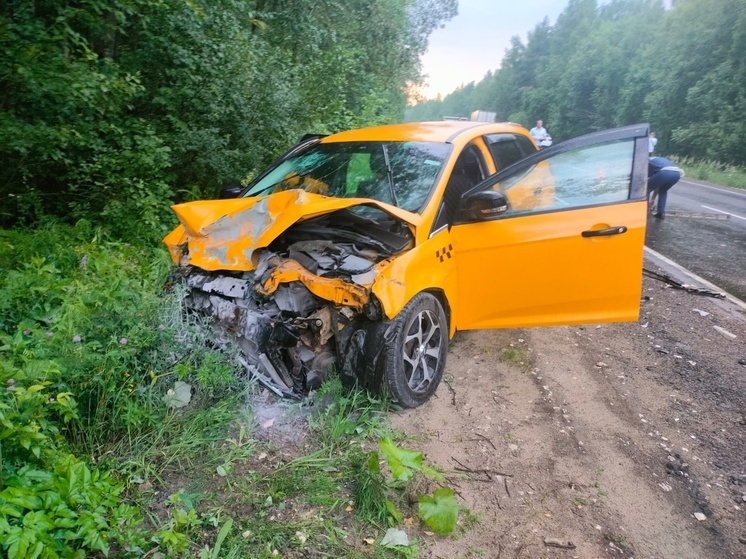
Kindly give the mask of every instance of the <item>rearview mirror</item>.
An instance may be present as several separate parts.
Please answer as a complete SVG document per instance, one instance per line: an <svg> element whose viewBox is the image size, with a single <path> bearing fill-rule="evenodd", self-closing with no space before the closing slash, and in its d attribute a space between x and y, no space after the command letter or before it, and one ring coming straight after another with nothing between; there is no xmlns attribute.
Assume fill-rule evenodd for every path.
<svg viewBox="0 0 746 559"><path fill-rule="evenodd" d="M470 195L463 199L461 204L459 221L481 221L494 218L506 212L509 207L508 201L503 193L492 190L485 190Z"/></svg>

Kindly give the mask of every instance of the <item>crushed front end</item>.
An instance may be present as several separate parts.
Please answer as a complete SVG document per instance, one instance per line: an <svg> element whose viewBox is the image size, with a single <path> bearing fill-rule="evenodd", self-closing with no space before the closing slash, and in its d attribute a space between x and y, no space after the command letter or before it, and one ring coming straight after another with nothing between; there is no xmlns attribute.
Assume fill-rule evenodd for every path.
<svg viewBox="0 0 746 559"><path fill-rule="evenodd" d="M204 250L212 231L209 225L200 230L198 245L202 260L211 264L202 268L190 257L188 235L182 235L179 249L170 247L180 263L179 269L188 287L185 303L188 309L211 318L216 337L220 343L238 345L240 362L246 370L279 396L300 397L317 388L331 371L339 371L347 384L361 383L374 387L377 383L378 358L385 329L385 317L380 303L370 290L386 260L414 246L414 236L408 224L374 207L347 207L295 222L274 236L267 246L252 246L244 269L219 269ZM220 253L225 255L225 235L214 235L215 246L220 245ZM224 233L227 228L216 222L215 229ZM235 231L245 231L245 227L236 227Z"/></svg>

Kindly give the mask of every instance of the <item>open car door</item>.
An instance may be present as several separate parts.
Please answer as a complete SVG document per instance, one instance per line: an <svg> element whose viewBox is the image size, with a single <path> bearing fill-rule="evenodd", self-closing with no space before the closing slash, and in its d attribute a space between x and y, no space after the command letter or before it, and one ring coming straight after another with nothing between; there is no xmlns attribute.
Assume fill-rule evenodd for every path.
<svg viewBox="0 0 746 559"><path fill-rule="evenodd" d="M646 186L648 150L647 143L648 125L640 124L579 137L538 152L490 177L464 194L451 233L458 285L454 316L457 329L535 326L636 320L638 316L641 292L643 251L647 212Z"/></svg>

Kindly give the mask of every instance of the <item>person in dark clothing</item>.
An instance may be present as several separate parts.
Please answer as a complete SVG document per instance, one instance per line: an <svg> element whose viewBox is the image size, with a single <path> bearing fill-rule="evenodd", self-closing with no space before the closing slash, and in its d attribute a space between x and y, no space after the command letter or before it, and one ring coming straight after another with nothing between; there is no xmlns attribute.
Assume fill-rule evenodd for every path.
<svg viewBox="0 0 746 559"><path fill-rule="evenodd" d="M666 158L662 157L653 157L649 159L648 174L648 185L647 192L649 200L649 206L652 212L657 196L657 206L653 214L657 218L664 218L668 191L684 176L684 172L673 162Z"/></svg>

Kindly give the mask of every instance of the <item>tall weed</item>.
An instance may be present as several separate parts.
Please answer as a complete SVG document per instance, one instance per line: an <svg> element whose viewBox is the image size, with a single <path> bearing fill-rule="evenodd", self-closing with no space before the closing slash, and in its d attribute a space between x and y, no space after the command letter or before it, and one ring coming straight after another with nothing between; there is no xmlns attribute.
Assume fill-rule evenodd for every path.
<svg viewBox="0 0 746 559"><path fill-rule="evenodd" d="M685 157L677 159L677 161L685 171L687 177L732 187L746 189L746 170L739 167L722 163L716 161L706 160Z"/></svg>
<svg viewBox="0 0 746 559"><path fill-rule="evenodd" d="M13 246L17 254L0 282L0 309L4 317L0 330L9 335L24 332L35 341L27 350L37 358L53 358L60 371L62 390L76 395L79 415L65 427L68 438L83 453L94 456L118 443L123 438L156 428L168 412L162 398L174 380L191 381L198 395L207 399L218 396L235 383L231 363L222 352L205 349L206 343L194 344L196 337L204 337L205 329L185 318L179 306L180 296L166 288L170 265L165 250L109 240L101 231L81 223L76 229L59 226L25 235L6 235L2 241Z"/></svg>
<svg viewBox="0 0 746 559"><path fill-rule="evenodd" d="M121 496L124 486L104 470L88 467L85 461L75 457L62 433L67 426L78 417L76 401L70 392L64 391L61 371L55 361L40 357L35 350L42 339L32 330L24 330L12 336L0 333L0 470L0 540L8 558L56 557L55 550L75 549L108 554L111 542L124 547L126 542L134 542L141 536L137 527L141 521L139 512L122 501Z"/></svg>
<svg viewBox="0 0 746 559"><path fill-rule="evenodd" d="M112 241L103 231L81 221L75 228L52 223L38 231L0 231L0 474L0 540L5 556L16 558L62 555L108 553L114 544L118 553L139 555L145 545L139 511L125 503L126 485L120 478L129 474L137 460L122 461L131 451L144 452L148 447L142 442L157 438L162 448L186 449L180 452L149 454L150 468L158 461L189 459L202 440L218 438L205 428L206 413L195 423L193 414L170 408L164 397L177 379L187 385L191 400L206 405L236 388L230 356L208 346L205 328L182 313L179 294L168 287L169 260L164 249Z"/></svg>

